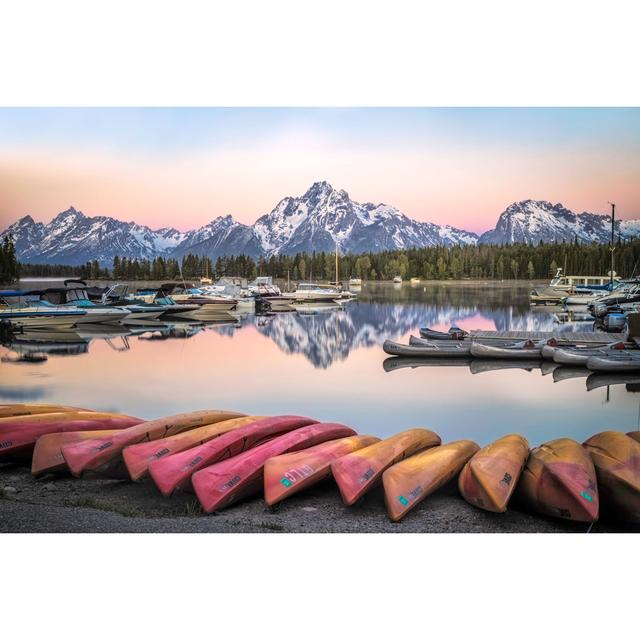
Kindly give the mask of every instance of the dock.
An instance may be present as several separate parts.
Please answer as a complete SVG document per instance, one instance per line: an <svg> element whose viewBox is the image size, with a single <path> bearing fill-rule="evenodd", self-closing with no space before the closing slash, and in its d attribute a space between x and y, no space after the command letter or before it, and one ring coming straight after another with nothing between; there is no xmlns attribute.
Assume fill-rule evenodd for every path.
<svg viewBox="0 0 640 640"><path fill-rule="evenodd" d="M486 341L494 340L499 341L519 341L530 340L535 341L556 339L559 344L569 345L574 344L589 344L594 345L615 343L620 341L624 342L625 338L621 332L611 333L585 331L581 332L559 331L495 331L473 330L469 333L471 338Z"/></svg>

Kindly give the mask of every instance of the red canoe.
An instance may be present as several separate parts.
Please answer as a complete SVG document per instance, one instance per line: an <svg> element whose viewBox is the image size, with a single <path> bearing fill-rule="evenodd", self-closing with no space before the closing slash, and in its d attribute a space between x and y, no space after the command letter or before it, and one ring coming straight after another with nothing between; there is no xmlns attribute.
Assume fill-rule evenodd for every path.
<svg viewBox="0 0 640 640"><path fill-rule="evenodd" d="M32 451L37 439L45 434L65 432L93 430L119 430L129 428L142 422L139 418L112 413L82 412L60 413L16 417L18 418L4 419L0 425L0 459L16 454Z"/></svg>
<svg viewBox="0 0 640 640"><path fill-rule="evenodd" d="M406 430L395 435L345 456L332 463L332 473L337 483L342 497L345 504L352 505L371 488L380 481L382 474L388 467L417 452L440 444L441 440L437 433L422 428L415 428Z"/></svg>
<svg viewBox="0 0 640 640"><path fill-rule="evenodd" d="M331 466L332 462L343 456L380 441L377 437L364 435L348 437L338 440L329 441L299 452L289 453L271 458L264 465L264 492L265 502L271 506L300 491L314 485L331 475Z"/></svg>
<svg viewBox="0 0 640 640"><path fill-rule="evenodd" d="M140 480L148 474L149 465L153 462L162 458L166 458L176 453L198 446L230 431L265 418L262 416L246 416L241 418L236 418L196 428L168 437L129 446L124 449L122 454L127 471L131 479L135 481Z"/></svg>
<svg viewBox="0 0 640 640"><path fill-rule="evenodd" d="M120 457L123 447L140 442L153 440L175 434L190 429L242 416L240 413L220 410L201 410L167 417L141 423L112 436L76 443L63 447L62 453L71 473L76 476L80 476L86 471L100 472L102 468L109 467L113 460Z"/></svg>
<svg viewBox="0 0 640 640"><path fill-rule="evenodd" d="M285 433L318 422L310 418L298 416L276 416L258 420L245 426L222 435L213 440L153 462L149 466L149 474L163 495L168 496L178 489L190 489L192 474L198 470L252 448Z"/></svg>
<svg viewBox="0 0 640 640"><path fill-rule="evenodd" d="M304 449L326 441L356 435L354 430L341 424L329 423L319 423L303 427L285 435L276 438L255 448L196 472L192 477L193 487L203 509L207 513L226 507L241 498L254 494L262 489L264 464L269 458L293 451Z"/></svg>

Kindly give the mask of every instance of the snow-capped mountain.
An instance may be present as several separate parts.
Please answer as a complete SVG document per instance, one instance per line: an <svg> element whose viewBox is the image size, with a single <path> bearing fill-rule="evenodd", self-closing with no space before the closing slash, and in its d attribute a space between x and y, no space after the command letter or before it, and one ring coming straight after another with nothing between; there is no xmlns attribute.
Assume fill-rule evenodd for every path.
<svg viewBox="0 0 640 640"><path fill-rule="evenodd" d="M480 243L504 244L521 243L538 244L541 240L545 242L574 242L589 243L593 242L604 243L609 242L611 231L611 216L589 213L575 214L560 203L554 204L547 201L526 200L511 204L500 216L496 228L481 235L479 239ZM625 221L616 224L617 232L624 239L640 235L640 226L638 221Z"/></svg>

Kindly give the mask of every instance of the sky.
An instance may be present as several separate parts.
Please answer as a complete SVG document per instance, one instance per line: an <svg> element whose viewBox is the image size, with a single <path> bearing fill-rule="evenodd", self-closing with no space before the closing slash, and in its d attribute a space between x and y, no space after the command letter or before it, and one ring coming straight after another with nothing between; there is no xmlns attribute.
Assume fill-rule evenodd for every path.
<svg viewBox="0 0 640 640"><path fill-rule="evenodd" d="M353 201L391 204L412 218L481 232L494 227L500 213L513 202L532 198L560 202L575 212L608 213L608 201L615 202L621 218L640 218L640 108L0 108L0 230L27 213L44 223L71 205L89 215L106 215L156 228L171 226L184 230L201 226L219 215L229 214L248 225L270 210L284 197L302 195L314 181L324 180L348 192Z"/></svg>

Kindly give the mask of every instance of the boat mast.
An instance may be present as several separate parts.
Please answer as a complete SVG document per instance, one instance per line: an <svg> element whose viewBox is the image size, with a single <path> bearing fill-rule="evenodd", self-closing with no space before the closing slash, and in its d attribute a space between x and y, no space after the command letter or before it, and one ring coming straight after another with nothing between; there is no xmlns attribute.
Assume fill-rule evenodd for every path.
<svg viewBox="0 0 640 640"><path fill-rule="evenodd" d="M338 285L339 279L339 273L338 252L338 242L336 239L335 265L335 276L336 286Z"/></svg>
<svg viewBox="0 0 640 640"><path fill-rule="evenodd" d="M610 279L610 283L613 288L614 270L614 257L615 245L614 241L615 225L615 204L610 202L609 203L611 206L611 241L610 246L611 256Z"/></svg>

